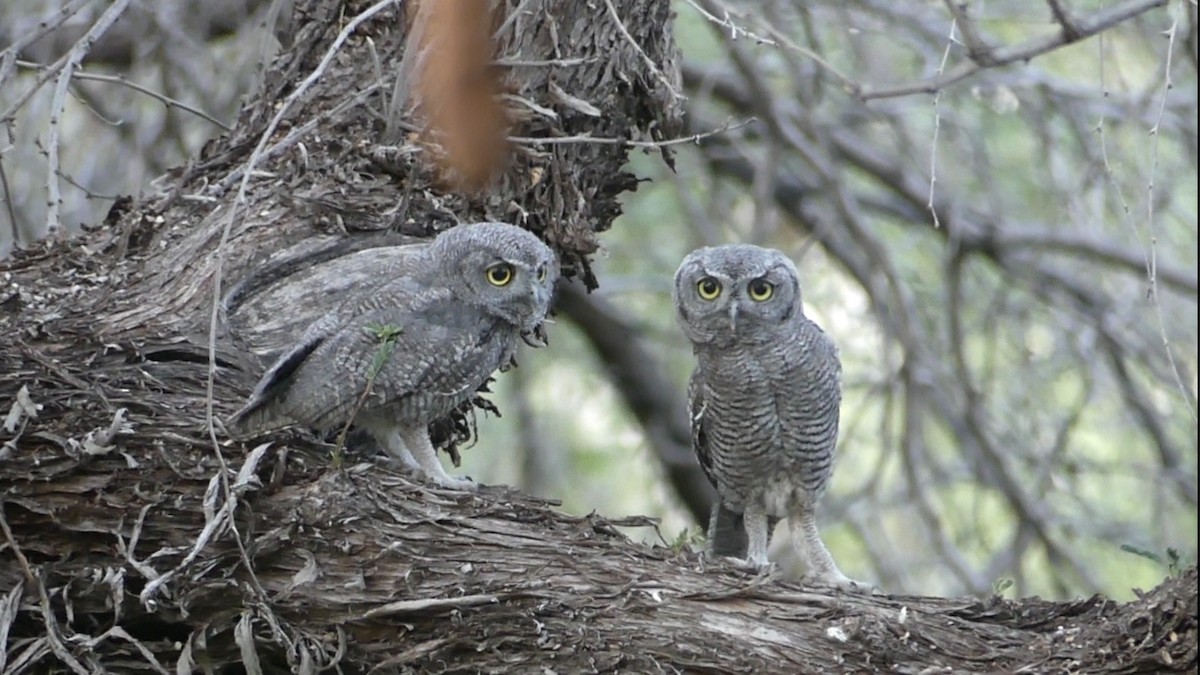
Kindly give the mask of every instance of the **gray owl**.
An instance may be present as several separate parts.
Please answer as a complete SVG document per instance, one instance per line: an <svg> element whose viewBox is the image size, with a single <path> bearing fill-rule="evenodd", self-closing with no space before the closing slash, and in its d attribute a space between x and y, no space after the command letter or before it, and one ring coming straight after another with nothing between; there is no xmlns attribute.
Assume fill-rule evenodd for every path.
<svg viewBox="0 0 1200 675"><path fill-rule="evenodd" d="M493 372L511 360L519 340L538 330L547 313L559 266L553 252L530 232L501 222L455 226L404 259L397 275L350 297L316 323L266 371L247 404L232 417L232 429L240 435L256 434L297 423L329 432L351 422L369 433L390 456L446 488L468 489L474 485L470 479L450 477L443 469L429 438L428 426L471 397Z"/></svg>
<svg viewBox="0 0 1200 675"><path fill-rule="evenodd" d="M796 267L782 252L750 245L729 245L696 250L687 256L676 273L673 292L678 321L692 345L698 362L689 383L689 409L695 453L719 497L709 522L709 554L725 555L744 547L746 564L755 568L766 567L770 530L778 519L787 518L797 551L813 580L839 586L857 586L840 571L819 536L815 510L831 476L839 420L841 367L835 344L803 312ZM745 529L744 544L736 528L739 518Z"/></svg>

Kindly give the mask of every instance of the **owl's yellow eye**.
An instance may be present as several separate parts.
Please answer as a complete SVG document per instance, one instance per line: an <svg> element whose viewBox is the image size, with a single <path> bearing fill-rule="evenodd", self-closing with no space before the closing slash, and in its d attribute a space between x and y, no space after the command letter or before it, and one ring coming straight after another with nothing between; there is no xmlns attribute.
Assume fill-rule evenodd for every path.
<svg viewBox="0 0 1200 675"><path fill-rule="evenodd" d="M543 266L538 269L537 276L537 281L540 283L545 281L547 277L547 267Z"/></svg>
<svg viewBox="0 0 1200 675"><path fill-rule="evenodd" d="M488 282L497 287L501 287L505 286L511 282L514 276L514 270L511 264L505 263L496 263L487 268L485 272L485 276Z"/></svg>
<svg viewBox="0 0 1200 675"><path fill-rule="evenodd" d="M758 302L762 302L767 300L773 295L774 285L762 278L751 281L748 287L748 292L751 299Z"/></svg>
<svg viewBox="0 0 1200 675"><path fill-rule="evenodd" d="M719 281L712 277L703 277L697 284L697 293L702 299L711 301L717 298L721 292L721 285Z"/></svg>

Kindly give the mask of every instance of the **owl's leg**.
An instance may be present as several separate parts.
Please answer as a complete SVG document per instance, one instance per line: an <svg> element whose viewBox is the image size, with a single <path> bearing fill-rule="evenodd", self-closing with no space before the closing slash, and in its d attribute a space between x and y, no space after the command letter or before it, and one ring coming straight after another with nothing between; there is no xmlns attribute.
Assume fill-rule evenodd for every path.
<svg viewBox="0 0 1200 675"><path fill-rule="evenodd" d="M795 549L807 569L807 577L816 582L850 590L870 590L868 586L849 578L841 572L821 538L817 526L815 509L807 507L788 518L791 537Z"/></svg>
<svg viewBox="0 0 1200 675"><path fill-rule="evenodd" d="M746 561L747 565L759 569L768 568L767 550L769 542L769 524L767 515L757 507L752 507L748 505L742 515L747 537L747 550Z"/></svg>
<svg viewBox="0 0 1200 675"><path fill-rule="evenodd" d="M476 483L469 478L463 477L452 477L445 472L436 454L436 449L432 446L427 429L424 425L404 428L399 432L400 436L411 451L420 469L429 480L445 488L463 490L473 490L477 487Z"/></svg>
<svg viewBox="0 0 1200 675"><path fill-rule="evenodd" d="M400 436L390 433L377 434L377 438L384 451L393 459L397 461L405 468L412 471L420 471L420 467L407 446Z"/></svg>

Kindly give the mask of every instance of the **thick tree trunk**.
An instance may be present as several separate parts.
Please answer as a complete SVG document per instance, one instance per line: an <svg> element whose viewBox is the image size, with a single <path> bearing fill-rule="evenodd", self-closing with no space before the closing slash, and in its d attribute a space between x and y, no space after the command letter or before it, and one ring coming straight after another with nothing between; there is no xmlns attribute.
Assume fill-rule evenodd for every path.
<svg viewBox="0 0 1200 675"><path fill-rule="evenodd" d="M473 200L440 192L423 153L408 138L382 139L392 73L378 83L372 63L399 64L404 46L403 11L395 6L359 26L328 65L318 66L337 35L367 3L297 2L297 33L232 132L169 180L164 193L114 209L109 223L75 242L55 242L15 257L0 276L0 487L0 672L220 672L237 663L248 672L315 671L336 664L341 672L502 671L917 672L930 665L972 671L1017 669L1131 672L1196 668L1196 575L1194 568L1127 606L1096 598L1073 603L837 595L723 568L706 570L692 552L633 544L615 528L651 522L561 515L552 505L497 486L472 495L430 489L356 455L334 468L328 446L298 432L256 447L237 444L209 428L209 405L218 421L238 406L261 370L261 357L275 351L357 279L365 260L386 257L390 246L460 222L506 219L538 232L560 252L565 268L592 283L586 260L619 210L615 197L636 183L622 168L629 147L610 139L657 138L678 127L677 69L667 0L510 2L505 53L513 105L527 112L513 135L557 141L520 144L499 187ZM314 85L289 108L241 203L237 191L248 159L284 99L322 67ZM215 324L213 386L209 392L210 326Z"/></svg>

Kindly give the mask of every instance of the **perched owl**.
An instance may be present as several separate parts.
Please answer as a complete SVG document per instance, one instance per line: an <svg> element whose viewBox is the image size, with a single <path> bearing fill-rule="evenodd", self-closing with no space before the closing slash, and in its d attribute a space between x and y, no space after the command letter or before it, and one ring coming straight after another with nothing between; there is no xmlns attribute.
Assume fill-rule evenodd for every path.
<svg viewBox="0 0 1200 675"><path fill-rule="evenodd" d="M331 432L350 421L373 436L389 455L446 488L468 489L474 485L469 479L451 477L443 470L429 437L428 426L474 395L488 376L511 360L519 339L538 331L547 312L559 267L554 253L530 232L501 222L454 226L420 250L406 255L400 276L366 288L366 293L353 294L304 333L264 374L246 405L231 419L231 429L240 436L256 434L296 423Z"/></svg>
<svg viewBox="0 0 1200 675"><path fill-rule="evenodd" d="M745 563L756 568L766 567L770 529L778 519L787 518L797 551L813 580L839 586L857 586L839 570L820 537L815 512L831 475L839 419L841 367L835 344L803 312L796 267L779 251L748 245L729 245L696 250L687 256L676 273L673 292L678 321L692 345L698 362L689 383L689 409L695 453L719 497L709 522L709 554L727 555L745 550ZM745 538L735 528L744 524Z"/></svg>

